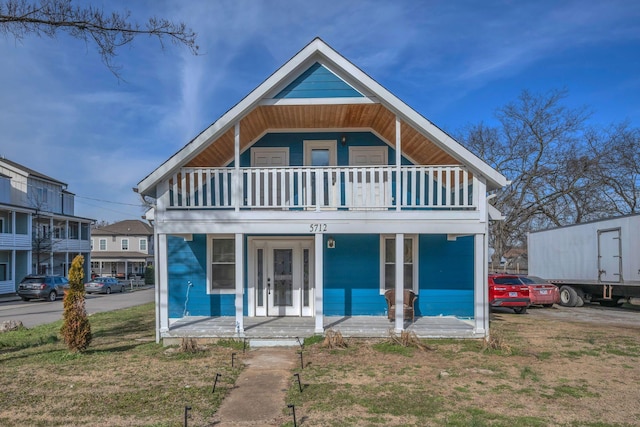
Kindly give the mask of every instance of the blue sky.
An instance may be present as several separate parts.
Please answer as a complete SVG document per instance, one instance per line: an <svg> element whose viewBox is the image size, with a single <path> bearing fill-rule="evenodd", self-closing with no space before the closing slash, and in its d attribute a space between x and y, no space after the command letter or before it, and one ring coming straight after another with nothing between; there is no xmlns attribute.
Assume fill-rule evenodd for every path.
<svg viewBox="0 0 640 427"><path fill-rule="evenodd" d="M587 106L592 112L591 123L600 127L625 121L640 128L640 4L637 0L525 1L341 1L228 0L206 1L98 1L82 2L103 7L105 11L130 9L133 19L143 22L152 15L183 21L197 32L201 55L194 56L185 48L168 44L163 49L156 39L144 37L121 49L114 61L121 66L121 82L102 64L94 46L62 35L54 39L33 36L17 41L11 36L0 35L2 89L0 93L0 155L67 183L69 191L76 193L76 215L110 222L141 217L143 210L131 188L246 95L314 38L319 37L422 115L451 134L474 122L492 123L496 109L515 99L524 88L538 93L556 89L568 89L568 106Z"/></svg>

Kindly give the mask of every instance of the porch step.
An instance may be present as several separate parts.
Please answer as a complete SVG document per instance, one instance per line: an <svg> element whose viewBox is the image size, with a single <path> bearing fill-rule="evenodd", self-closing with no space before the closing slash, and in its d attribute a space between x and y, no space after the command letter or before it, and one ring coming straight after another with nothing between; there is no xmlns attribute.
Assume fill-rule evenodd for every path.
<svg viewBox="0 0 640 427"><path fill-rule="evenodd" d="M269 347L298 347L299 343L297 339L282 338L266 339L255 339L249 339L249 344L250 348Z"/></svg>

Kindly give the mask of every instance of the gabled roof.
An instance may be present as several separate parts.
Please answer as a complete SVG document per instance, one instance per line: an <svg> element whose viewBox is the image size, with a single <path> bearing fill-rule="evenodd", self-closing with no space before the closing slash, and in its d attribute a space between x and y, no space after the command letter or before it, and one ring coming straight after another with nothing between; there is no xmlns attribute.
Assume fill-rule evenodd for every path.
<svg viewBox="0 0 640 427"><path fill-rule="evenodd" d="M43 180L49 181L56 184L66 187L68 185L65 183L60 181L43 174L39 172L7 159L3 157L0 159L0 163L4 163L11 168L19 170L30 176Z"/></svg>
<svg viewBox="0 0 640 427"><path fill-rule="evenodd" d="M289 129L359 129L368 128L377 134L391 145L395 145L395 126L396 116L401 122L401 140L403 154L424 164L450 164L454 162L466 165L472 173L485 178L488 189L499 188L507 184L506 178L457 142L436 126L407 105L317 37L237 104L140 182L137 189L140 194L155 196L155 186L185 164L192 167L222 165L233 158L234 125L240 122L240 145L242 150L268 131L285 131ZM301 95L291 98L289 89L296 89L301 76L318 69L317 63L335 75L354 91L349 94L343 88L342 94L331 98L313 99ZM437 150L438 159L434 160L432 154Z"/></svg>
<svg viewBox="0 0 640 427"><path fill-rule="evenodd" d="M138 220L126 220L98 228L92 229L92 235L97 236L107 235L114 236L153 235L153 228L142 221Z"/></svg>

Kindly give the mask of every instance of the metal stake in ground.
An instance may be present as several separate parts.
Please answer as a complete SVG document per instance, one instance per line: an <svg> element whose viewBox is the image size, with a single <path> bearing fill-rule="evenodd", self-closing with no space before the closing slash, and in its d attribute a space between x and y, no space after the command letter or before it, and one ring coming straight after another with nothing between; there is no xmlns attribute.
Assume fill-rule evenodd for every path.
<svg viewBox="0 0 640 427"><path fill-rule="evenodd" d="M295 405L291 404L287 406L292 410L293 421L294 423L294 427L297 427L297 423L295 409Z"/></svg>
<svg viewBox="0 0 640 427"><path fill-rule="evenodd" d="M301 338L297 337L296 338L301 349L302 351L304 348L304 343L299 339Z"/></svg>
<svg viewBox="0 0 640 427"><path fill-rule="evenodd" d="M189 412L192 408L189 406L185 406L184 411L184 427L188 427L188 414Z"/></svg>
<svg viewBox="0 0 640 427"><path fill-rule="evenodd" d="M297 381L299 386L300 393L301 392L303 391L300 378L300 374L299 373L295 373L294 376L297 377Z"/></svg>
<svg viewBox="0 0 640 427"><path fill-rule="evenodd" d="M298 352L300 356L301 369L304 369L303 354L303 352L301 351L299 352Z"/></svg>
<svg viewBox="0 0 640 427"><path fill-rule="evenodd" d="M234 364L236 353L232 353L231 358L231 366L233 369L234 365Z"/></svg>
<svg viewBox="0 0 640 427"><path fill-rule="evenodd" d="M216 377L215 378L213 387L212 392L212 394L215 393L216 385L219 377L221 377L221 374L220 373L216 373Z"/></svg>

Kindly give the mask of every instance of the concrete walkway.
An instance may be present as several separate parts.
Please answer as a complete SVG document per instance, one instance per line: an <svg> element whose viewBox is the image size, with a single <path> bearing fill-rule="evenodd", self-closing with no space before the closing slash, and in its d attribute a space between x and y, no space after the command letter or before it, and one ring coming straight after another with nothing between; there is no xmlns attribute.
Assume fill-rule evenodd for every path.
<svg viewBox="0 0 640 427"><path fill-rule="evenodd" d="M279 426L292 419L283 410L288 406L285 400L286 392L292 380L292 370L295 366L297 355L295 348L264 347L250 352L244 362L247 366L237 379L236 386L225 399L214 418L213 425L217 427L236 426Z"/></svg>

